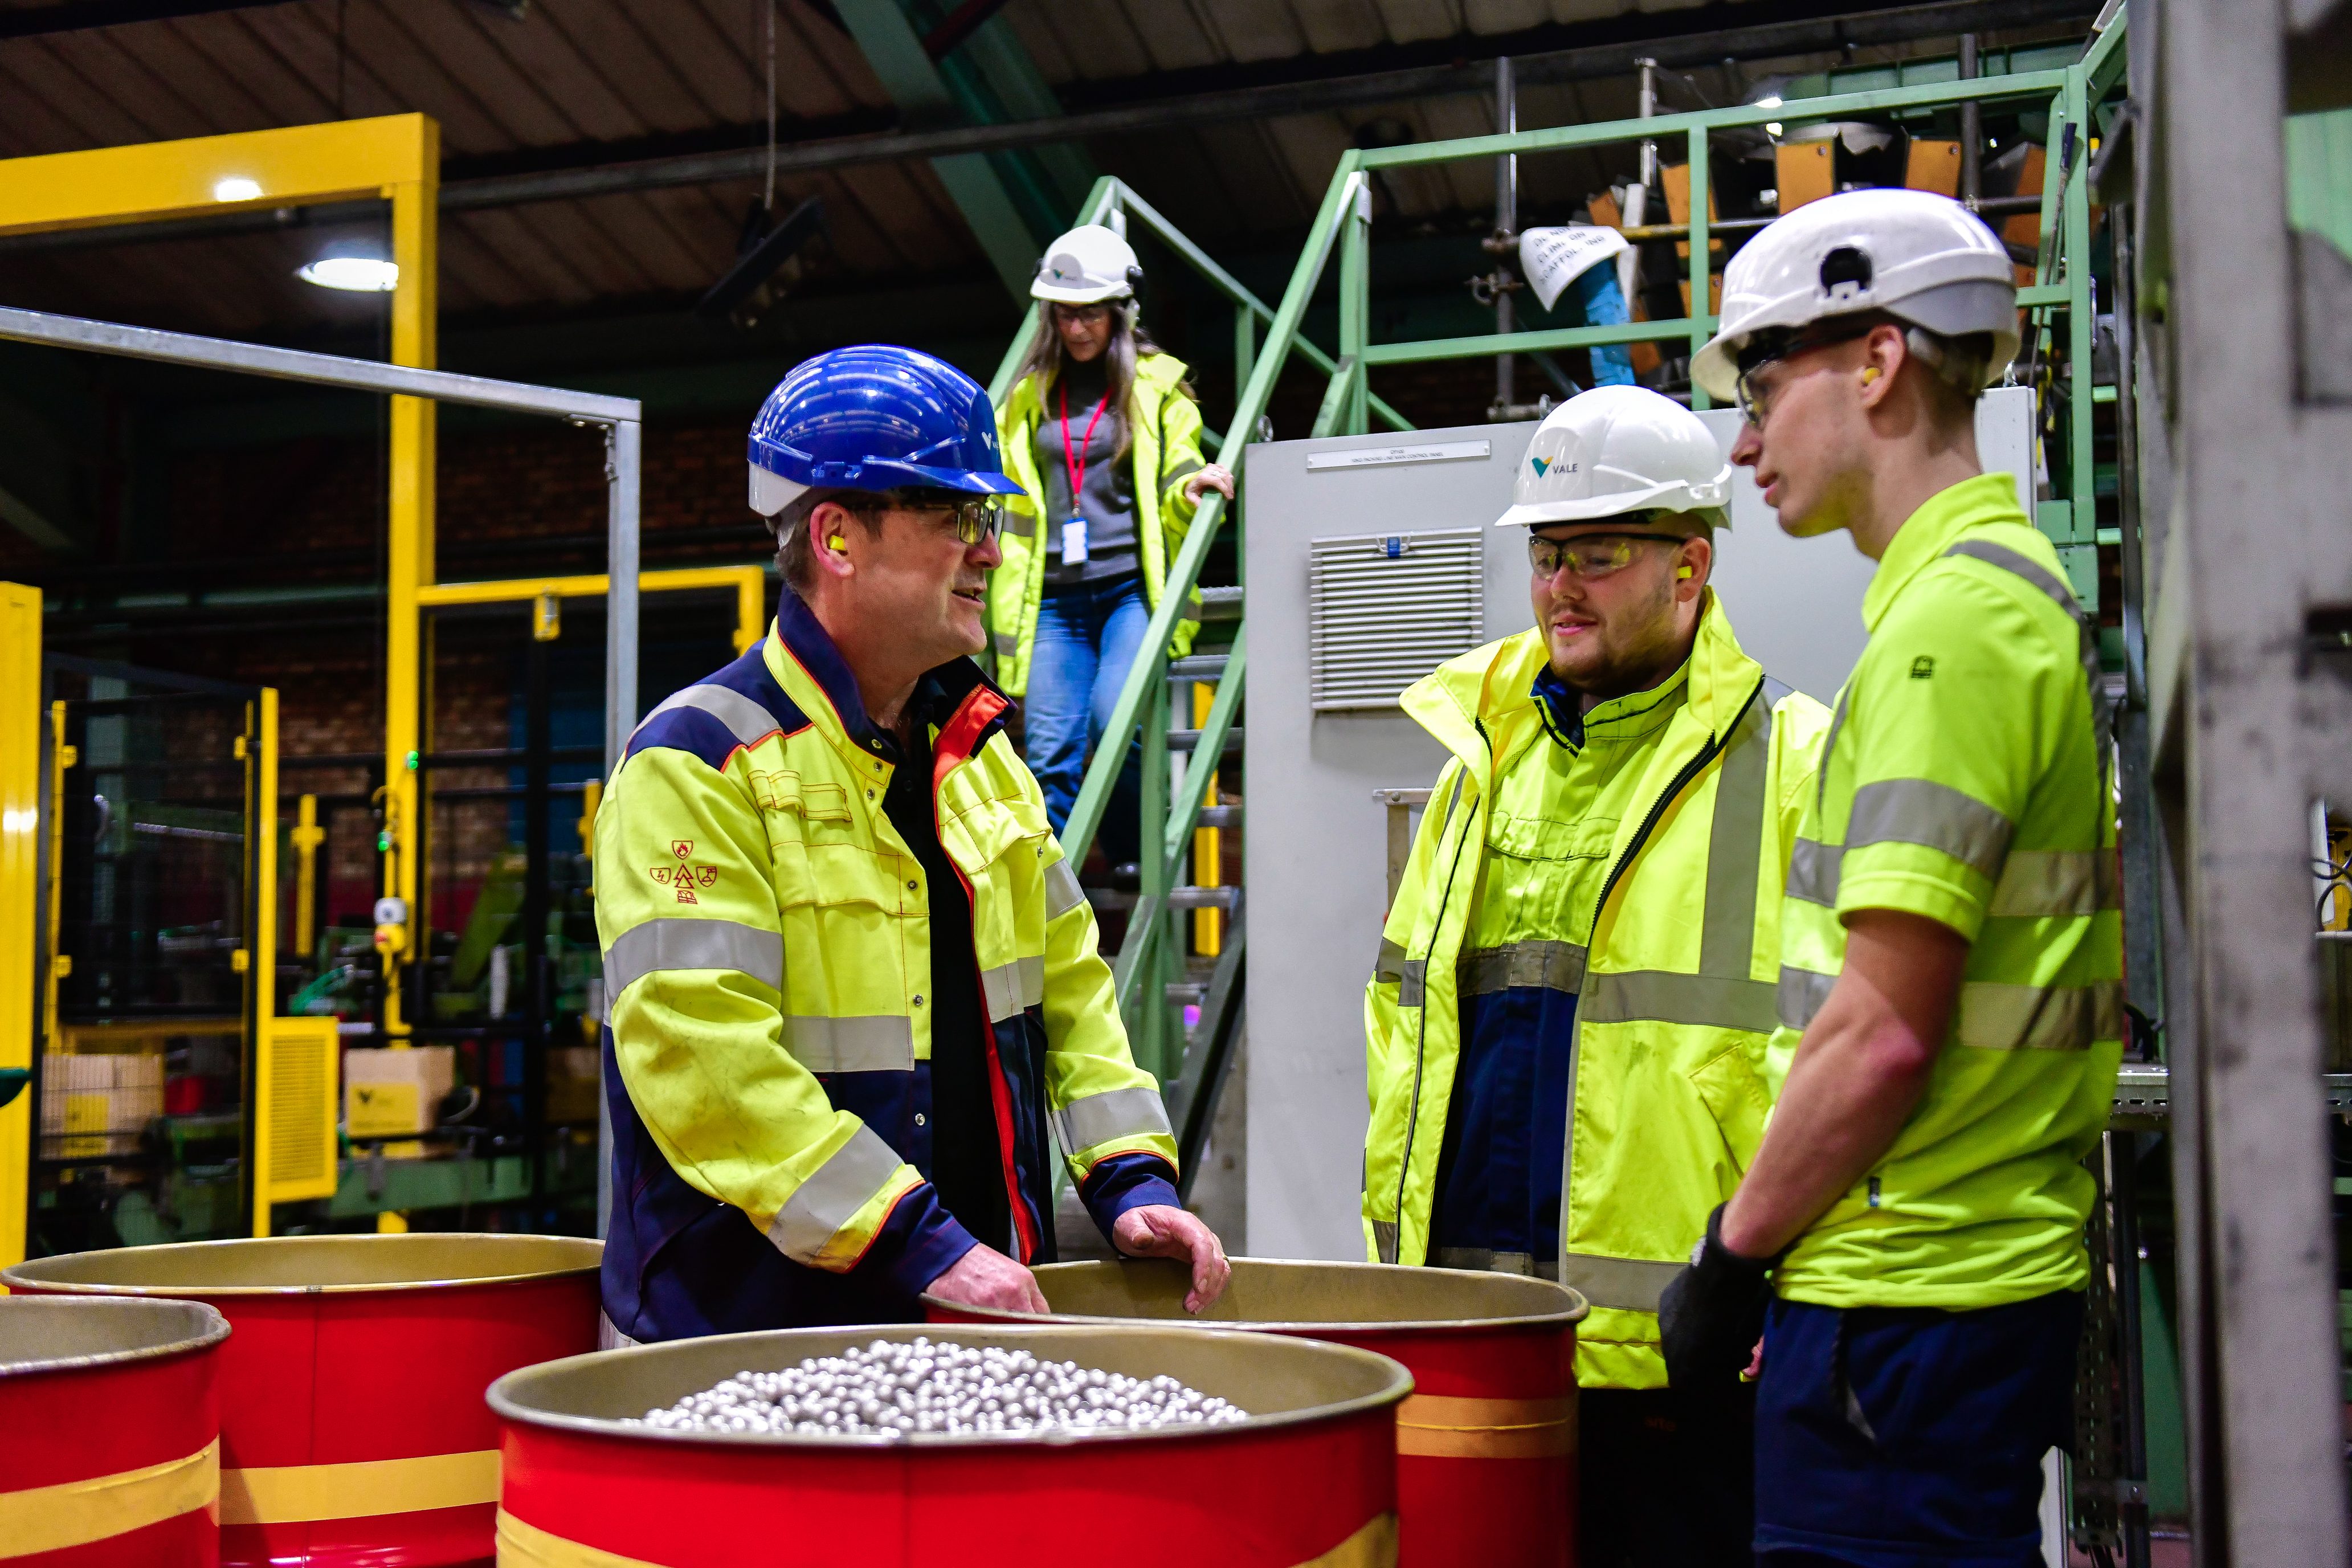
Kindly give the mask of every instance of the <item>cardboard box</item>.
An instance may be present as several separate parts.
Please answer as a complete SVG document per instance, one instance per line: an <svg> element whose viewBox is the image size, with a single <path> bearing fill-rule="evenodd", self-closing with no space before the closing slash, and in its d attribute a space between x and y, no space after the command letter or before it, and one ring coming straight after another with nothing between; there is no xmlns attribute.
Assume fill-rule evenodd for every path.
<svg viewBox="0 0 2352 1568"><path fill-rule="evenodd" d="M343 1054L345 1135L353 1140L415 1137L432 1129L439 1103L454 1086L455 1047L448 1046L347 1049Z"/></svg>
<svg viewBox="0 0 2352 1568"><path fill-rule="evenodd" d="M92 1158L135 1153L147 1123L163 1113L164 1058L158 1053L110 1052L87 1054L47 1053L42 1068L42 1116L45 1153L62 1158Z"/></svg>
<svg viewBox="0 0 2352 1568"><path fill-rule="evenodd" d="M601 1089L600 1050L590 1047L551 1047L546 1055L545 1120L549 1124L595 1123L598 1114L598 1095Z"/></svg>

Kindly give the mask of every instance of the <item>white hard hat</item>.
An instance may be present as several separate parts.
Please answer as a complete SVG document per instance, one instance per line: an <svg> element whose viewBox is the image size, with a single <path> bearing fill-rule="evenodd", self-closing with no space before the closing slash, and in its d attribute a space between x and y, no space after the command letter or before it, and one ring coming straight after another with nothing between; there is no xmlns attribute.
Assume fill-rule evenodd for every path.
<svg viewBox="0 0 2352 1568"><path fill-rule="evenodd" d="M1813 201L1769 225L1734 256L1725 268L1718 333L1692 360L1692 375L1711 396L1727 403L1737 395L1738 358L1756 334L1774 329L1797 329L1825 318L1876 309L1947 338L1988 331L1994 344L1977 391L1999 375L2019 351L2013 265L2002 244L1976 215L1943 195L1904 189L1864 189Z"/></svg>
<svg viewBox="0 0 2352 1568"><path fill-rule="evenodd" d="M1053 241L1041 259L1030 292L1037 300L1071 304L1089 304L1131 296L1142 275L1136 253L1122 237L1104 226L1087 225L1070 230Z"/></svg>
<svg viewBox="0 0 2352 1568"><path fill-rule="evenodd" d="M1706 424L1689 410L1659 394L1639 386L1612 384L1584 391L1553 410L1534 433L1517 475L1512 506L1497 520L1496 527L1595 521L1648 509L1718 513L1717 526L1727 526L1733 469Z"/></svg>

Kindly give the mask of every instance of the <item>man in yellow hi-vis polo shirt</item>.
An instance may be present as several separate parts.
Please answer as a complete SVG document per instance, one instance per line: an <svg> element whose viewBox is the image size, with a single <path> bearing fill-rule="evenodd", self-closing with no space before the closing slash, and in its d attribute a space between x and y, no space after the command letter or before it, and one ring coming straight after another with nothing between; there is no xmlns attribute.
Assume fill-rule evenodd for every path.
<svg viewBox="0 0 2352 1568"><path fill-rule="evenodd" d="M1762 232L1727 268L1722 331L1693 367L1711 393L1738 396L1749 423L1734 449L1792 534L1846 531L1879 565L1864 606L1871 639L1841 696L1787 884L1773 1070L1781 1089L1761 1151L1661 1304L1665 1357L1676 1387L1735 1378L1761 1334L1757 1547L1763 1564L2021 1568L2040 1562L2041 1457L2064 1441L2088 1262L2081 1233L2095 1191L2081 1164L2107 1116L2122 1045L2120 929L2095 635L2008 475L1980 472L1972 429L1975 397L2017 348L2012 274L2000 241L1957 203L1924 193L1867 190L1813 203Z"/></svg>

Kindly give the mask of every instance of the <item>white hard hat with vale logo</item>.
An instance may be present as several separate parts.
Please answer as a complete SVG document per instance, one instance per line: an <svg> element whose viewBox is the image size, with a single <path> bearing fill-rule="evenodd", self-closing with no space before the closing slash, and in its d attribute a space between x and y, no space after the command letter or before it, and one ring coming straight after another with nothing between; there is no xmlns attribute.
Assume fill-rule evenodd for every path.
<svg viewBox="0 0 2352 1568"><path fill-rule="evenodd" d="M1513 504L1496 521L1499 527L1596 521L1637 511L1711 512L1716 526L1727 526L1732 471L1713 435L1695 414L1657 393L1638 386L1609 385L1585 391L1551 411L1531 437L1515 479Z"/></svg>
<svg viewBox="0 0 2352 1568"><path fill-rule="evenodd" d="M1135 252L1124 238L1106 226L1086 225L1066 232L1053 241L1041 259L1030 291L1034 299L1066 304L1092 304L1132 296L1143 275Z"/></svg>

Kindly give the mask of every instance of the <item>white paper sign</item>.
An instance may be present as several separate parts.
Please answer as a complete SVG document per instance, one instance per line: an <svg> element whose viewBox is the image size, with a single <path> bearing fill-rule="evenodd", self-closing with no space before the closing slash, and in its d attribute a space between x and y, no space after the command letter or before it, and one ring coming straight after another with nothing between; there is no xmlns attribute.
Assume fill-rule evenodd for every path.
<svg viewBox="0 0 2352 1568"><path fill-rule="evenodd" d="M1547 310L1550 310L1568 285L1590 268L1629 248L1629 243L1618 229L1595 225L1529 228L1520 235L1519 258L1522 269Z"/></svg>

